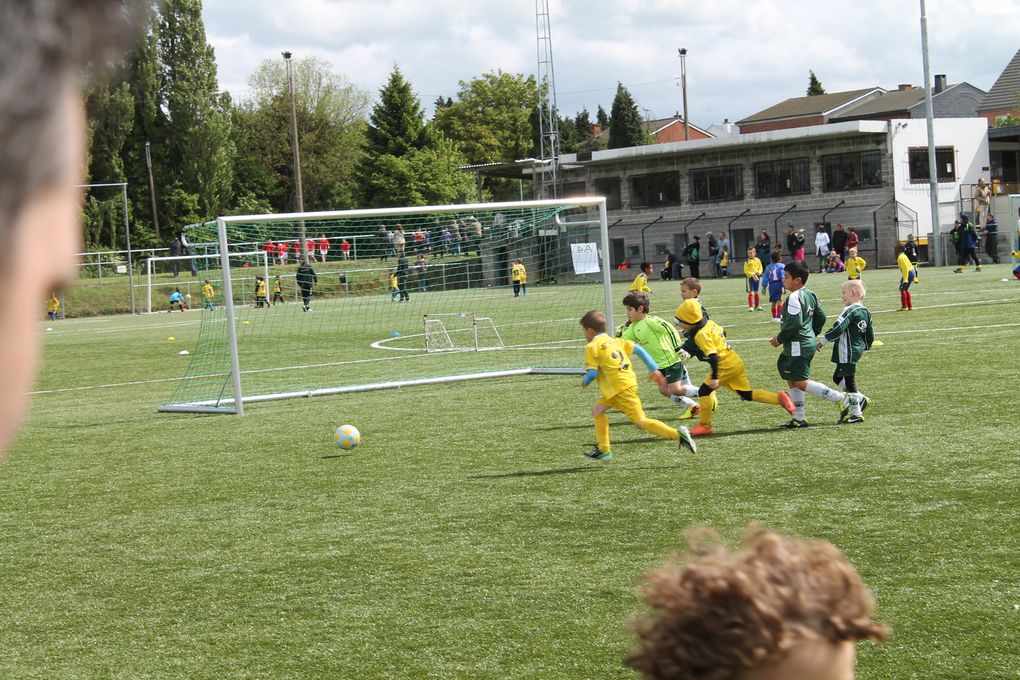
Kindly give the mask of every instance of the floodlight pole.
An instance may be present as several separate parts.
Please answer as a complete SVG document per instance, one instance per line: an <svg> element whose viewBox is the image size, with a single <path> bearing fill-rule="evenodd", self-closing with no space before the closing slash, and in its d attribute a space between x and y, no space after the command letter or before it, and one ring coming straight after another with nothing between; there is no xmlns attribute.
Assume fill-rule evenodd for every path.
<svg viewBox="0 0 1020 680"><path fill-rule="evenodd" d="M681 81L683 108L684 126L684 137L685 141L689 141L689 125L687 95L686 64L687 48L678 48L681 64Z"/></svg>
<svg viewBox="0 0 1020 680"><path fill-rule="evenodd" d="M296 110L291 57L292 53L285 50L282 55L286 63L289 87L291 115L291 128L293 155L296 211L300 213L304 212L303 196L298 135L297 127ZM302 263L308 264L308 254L306 242L305 225L303 219L299 224L299 239L301 258Z"/></svg>
<svg viewBox="0 0 1020 680"><path fill-rule="evenodd" d="M151 205L154 230L157 239L160 239L160 231L157 212L156 196L155 192L153 172L150 151L150 141L145 141L145 155L148 175L150 196Z"/></svg>
<svg viewBox="0 0 1020 680"><path fill-rule="evenodd" d="M930 204L932 227L932 234L938 235L940 232L938 219L937 170L935 147L932 96L929 57L927 24L925 0L920 0L922 50L925 87L926 118L928 146Z"/></svg>

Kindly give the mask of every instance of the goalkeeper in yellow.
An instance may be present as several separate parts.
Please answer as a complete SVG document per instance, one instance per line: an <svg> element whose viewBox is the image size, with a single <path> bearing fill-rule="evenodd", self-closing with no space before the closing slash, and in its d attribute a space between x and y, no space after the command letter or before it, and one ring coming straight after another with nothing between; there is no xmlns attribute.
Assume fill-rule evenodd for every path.
<svg viewBox="0 0 1020 680"><path fill-rule="evenodd" d="M585 373L582 379L582 387L586 387L592 382L597 382L601 395L592 408L595 423L597 442L596 447L583 455L603 462L612 458L607 411L611 408L617 409L640 428L665 439L677 441L679 446L696 452L696 445L685 427L675 429L658 420L647 418L638 394L637 379L631 361L631 354L637 354L644 361L649 370L651 379L663 385L665 380L651 356L643 349L629 340L612 337L606 333L606 316L600 312L593 310L586 313L580 321L587 343L585 351Z"/></svg>
<svg viewBox="0 0 1020 680"><path fill-rule="evenodd" d="M526 292L527 274L525 266L522 259L517 259L511 268L511 277L514 293L514 297L518 297L522 294L526 296Z"/></svg>
<svg viewBox="0 0 1020 680"><path fill-rule="evenodd" d="M699 388L700 413L698 422L690 431L691 436L704 436L713 434L711 394L720 387L724 387L736 393L742 401L753 401L781 406L792 414L795 408L793 402L787 393L753 389L750 384L743 361L727 342L722 329L717 323L704 317L700 302L696 299L687 299L676 310L675 317L678 324L690 337L704 356L703 361L709 364L711 369L709 377Z"/></svg>

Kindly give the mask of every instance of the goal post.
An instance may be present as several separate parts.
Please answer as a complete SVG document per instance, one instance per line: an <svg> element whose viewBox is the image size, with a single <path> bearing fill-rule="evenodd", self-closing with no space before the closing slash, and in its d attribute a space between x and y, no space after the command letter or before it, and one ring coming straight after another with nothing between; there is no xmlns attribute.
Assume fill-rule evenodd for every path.
<svg viewBox="0 0 1020 680"><path fill-rule="evenodd" d="M175 394L158 408L170 412L242 413L245 404L282 399L517 375L581 373L584 341L578 321L588 309L604 310L612 328L612 296L605 198L591 198L224 217L188 232L192 243L219 260L223 305L203 313L199 337ZM251 272L239 263L257 258L271 304L254 306L238 295L235 283ZM356 251L343 243L360 243Z"/></svg>

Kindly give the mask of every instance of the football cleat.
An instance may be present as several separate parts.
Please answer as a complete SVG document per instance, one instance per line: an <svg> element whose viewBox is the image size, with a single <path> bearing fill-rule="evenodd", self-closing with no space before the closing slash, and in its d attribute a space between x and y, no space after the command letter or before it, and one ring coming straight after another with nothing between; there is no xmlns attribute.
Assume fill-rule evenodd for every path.
<svg viewBox="0 0 1020 680"><path fill-rule="evenodd" d="M786 391L780 391L778 395L779 403L791 416L795 414L796 408L792 400Z"/></svg>
<svg viewBox="0 0 1020 680"><path fill-rule="evenodd" d="M808 427L809 423L805 420L799 420L795 418L780 426L781 428L790 429L796 429Z"/></svg>
<svg viewBox="0 0 1020 680"><path fill-rule="evenodd" d="M713 434L713 429L710 427L701 423L698 423L691 428L689 432L690 436L694 437L703 436L707 436Z"/></svg>
<svg viewBox="0 0 1020 680"><path fill-rule="evenodd" d="M845 422L851 424L856 423L860 423L864 422L863 416L850 416Z"/></svg>
<svg viewBox="0 0 1020 680"><path fill-rule="evenodd" d="M603 452L599 450L597 446L590 451L584 453L583 455L590 458L595 460L604 461L611 460L613 456L612 452L610 451Z"/></svg>
<svg viewBox="0 0 1020 680"><path fill-rule="evenodd" d="M690 433L686 427L680 426L678 429L679 438L678 439L678 446L681 450L685 448L689 450L693 453L697 453L697 446Z"/></svg>

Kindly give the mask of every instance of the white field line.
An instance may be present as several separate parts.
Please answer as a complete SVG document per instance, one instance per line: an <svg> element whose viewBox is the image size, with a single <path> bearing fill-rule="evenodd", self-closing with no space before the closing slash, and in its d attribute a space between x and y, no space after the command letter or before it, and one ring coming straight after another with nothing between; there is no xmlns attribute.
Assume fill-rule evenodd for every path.
<svg viewBox="0 0 1020 680"><path fill-rule="evenodd" d="M28 394L33 395L39 395L101 389L109 389L132 386L178 381L183 379L179 377L85 386L35 391ZM398 360L400 356L378 358L284 367L243 371L242 374L251 374L347 365ZM998 324L903 330L876 333L876 335L894 335L939 332L981 330L987 329L1020 327L1020 322L1011 324ZM750 339L730 340L731 344L757 342L767 342L771 337L763 337ZM201 378L222 377L222 373L206 375L192 376L190 378Z"/></svg>

